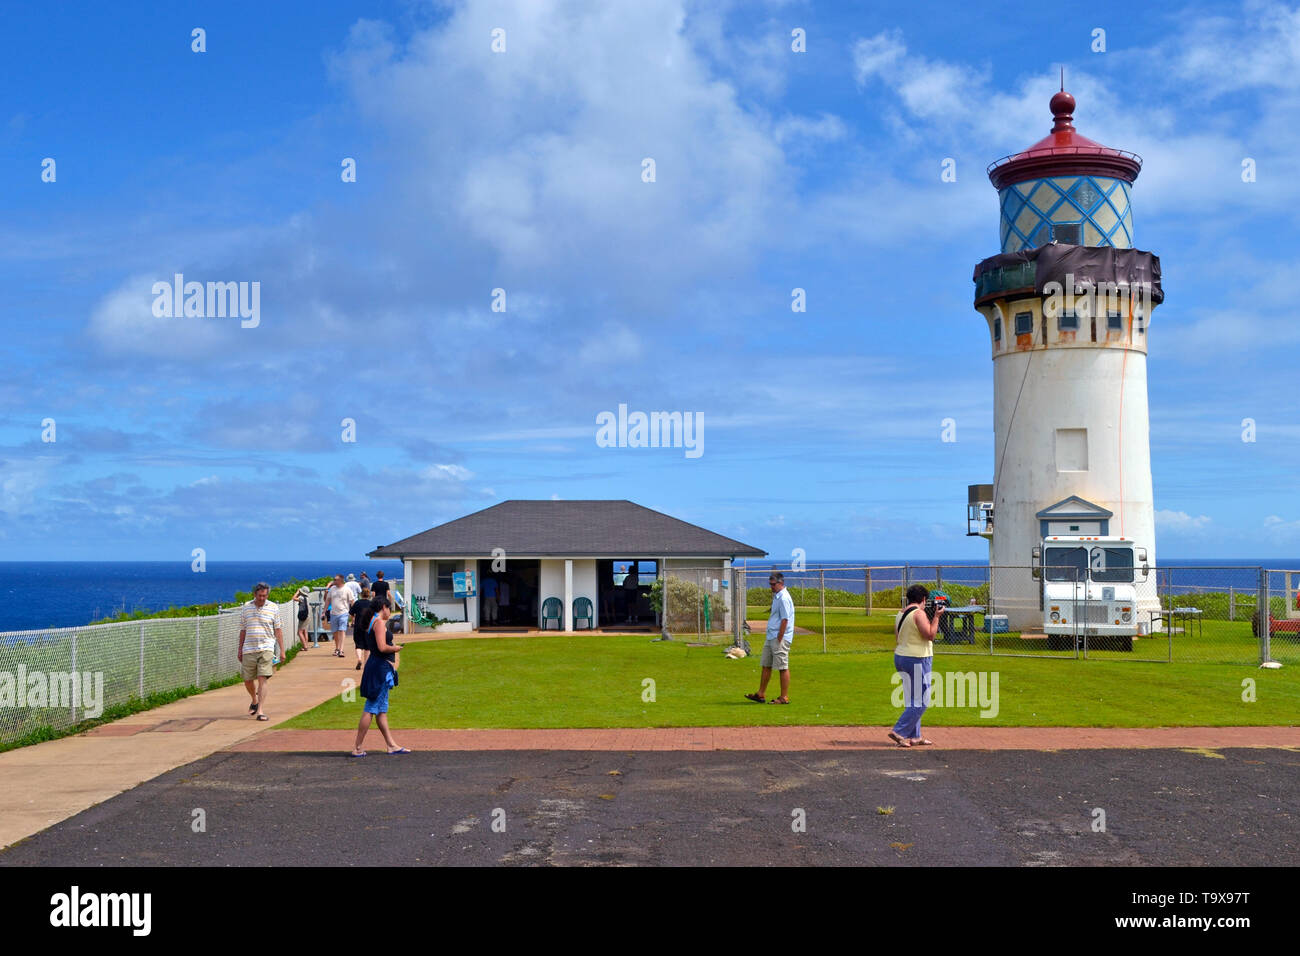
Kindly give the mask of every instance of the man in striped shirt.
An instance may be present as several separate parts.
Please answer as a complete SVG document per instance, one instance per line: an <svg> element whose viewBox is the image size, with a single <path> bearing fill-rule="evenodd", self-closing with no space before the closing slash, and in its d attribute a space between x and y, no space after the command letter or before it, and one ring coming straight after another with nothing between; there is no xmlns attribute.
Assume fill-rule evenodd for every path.
<svg viewBox="0 0 1300 956"><path fill-rule="evenodd" d="M285 659L282 630L279 623L277 605L268 601L269 585L260 582L254 586L254 599L244 605L241 611L238 657L245 686L252 698L249 713L261 721L269 720L263 710L266 697L267 682L274 672L273 650L278 647L280 661Z"/></svg>

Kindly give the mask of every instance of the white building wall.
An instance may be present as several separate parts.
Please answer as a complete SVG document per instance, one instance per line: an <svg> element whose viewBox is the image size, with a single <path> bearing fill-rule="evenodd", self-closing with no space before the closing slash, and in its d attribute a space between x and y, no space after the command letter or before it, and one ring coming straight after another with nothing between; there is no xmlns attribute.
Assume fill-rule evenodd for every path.
<svg viewBox="0 0 1300 956"><path fill-rule="evenodd" d="M574 559L572 563L573 567L573 596L575 600L580 597L587 597L592 603L593 617L598 619L599 609L597 582L597 568L595 559ZM566 612L566 623L572 624L568 620L572 613L571 605Z"/></svg>
<svg viewBox="0 0 1300 956"><path fill-rule="evenodd" d="M1062 347L1005 352L995 357L995 502L990 564L996 568L1029 568L1032 550L1041 541L1039 511L1074 494L1113 512L1108 533L1134 539L1138 547L1147 548L1149 564L1156 565L1153 491L1150 460L1147 373L1147 357L1142 351L1114 348ZM1040 622L1039 585L1026 571L996 571L993 588L995 603L1009 612L1011 629L1031 629Z"/></svg>
<svg viewBox="0 0 1300 956"><path fill-rule="evenodd" d="M558 598L563 604L564 596L564 587L565 559L541 559L540 564L538 605L536 626L541 626L541 608L546 599L553 597ZM564 609L563 622L567 627L571 616L571 607Z"/></svg>

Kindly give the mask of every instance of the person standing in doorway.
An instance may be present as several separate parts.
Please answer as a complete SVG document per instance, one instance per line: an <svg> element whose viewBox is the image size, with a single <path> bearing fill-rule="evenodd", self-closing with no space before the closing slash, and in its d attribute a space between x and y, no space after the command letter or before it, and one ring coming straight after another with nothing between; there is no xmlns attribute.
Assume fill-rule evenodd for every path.
<svg viewBox="0 0 1300 956"><path fill-rule="evenodd" d="M628 569L623 581L623 587L626 598L626 623L630 624L637 623L639 619L638 611L639 587L639 582L636 561L628 563Z"/></svg>
<svg viewBox="0 0 1300 956"><path fill-rule="evenodd" d="M254 587L254 599L243 606L240 617L239 647L237 658L241 665L241 675L252 700L248 713L260 721L269 720L264 711L269 680L274 674L274 652L278 646L280 661L285 657L282 630L278 621L278 607L268 600L269 585L259 582Z"/></svg>
<svg viewBox="0 0 1300 956"><path fill-rule="evenodd" d="M921 730L921 719L925 710L930 687L934 639L939 630L944 608L938 605L933 619L927 615L925 605L930 592L923 585L913 584L906 592L907 605L896 617L896 646L894 660L896 671L901 675L904 694L904 711L887 736L900 747L923 746L932 745L932 741L924 737Z"/></svg>
<svg viewBox="0 0 1300 956"><path fill-rule="evenodd" d="M785 585L782 572L773 572L769 577L769 585L772 595L772 603L767 625L766 640L762 650L760 686L757 693L744 695L748 699L761 704L766 702L765 692L774 668L779 672L780 696L771 700L772 704L789 704L789 669L788 656L793 634L795 619L793 602Z"/></svg>
<svg viewBox="0 0 1300 956"><path fill-rule="evenodd" d="M490 575L483 579L481 592L483 615L483 623L495 624L497 620L498 608L497 594L498 590L498 584L494 575Z"/></svg>
<svg viewBox="0 0 1300 956"><path fill-rule="evenodd" d="M498 588L498 601L499 609L505 609L507 618L503 623L514 623L513 614L510 608L510 590L509 581L503 578L499 581Z"/></svg>

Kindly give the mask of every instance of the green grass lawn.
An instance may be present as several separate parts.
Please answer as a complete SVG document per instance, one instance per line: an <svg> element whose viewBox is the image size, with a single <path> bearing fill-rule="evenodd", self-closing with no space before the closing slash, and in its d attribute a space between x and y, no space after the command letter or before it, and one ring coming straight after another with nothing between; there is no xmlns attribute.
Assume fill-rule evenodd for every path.
<svg viewBox="0 0 1300 956"><path fill-rule="evenodd" d="M781 725L887 725L896 721L891 650L822 655L820 636L798 635L791 656L791 706L761 706L742 699L758 687L758 656L739 661L725 660L718 646L692 647L683 642L654 643L645 636L577 635L457 640L411 644L403 654L399 687L391 693L391 721L396 728L572 728ZM940 655L935 670L998 673L999 714L981 719L978 708L935 707L926 714L926 726L1151 726L1296 724L1300 709L1300 669L1289 667L1279 671L1217 664L1152 663ZM299 728L350 728L356 725L362 702L334 699L282 725ZM1256 681L1256 703L1243 703L1243 679ZM655 701L642 700L646 679L654 680Z"/></svg>

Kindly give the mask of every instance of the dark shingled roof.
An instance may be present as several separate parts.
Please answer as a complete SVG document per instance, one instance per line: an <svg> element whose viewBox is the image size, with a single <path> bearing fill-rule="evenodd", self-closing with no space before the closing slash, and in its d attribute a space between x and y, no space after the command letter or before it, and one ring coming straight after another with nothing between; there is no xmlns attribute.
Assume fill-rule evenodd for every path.
<svg viewBox="0 0 1300 956"><path fill-rule="evenodd" d="M626 500L509 500L369 552L371 558L489 556L494 548L503 548L507 556L521 558L595 556L620 557L764 557L766 552Z"/></svg>

